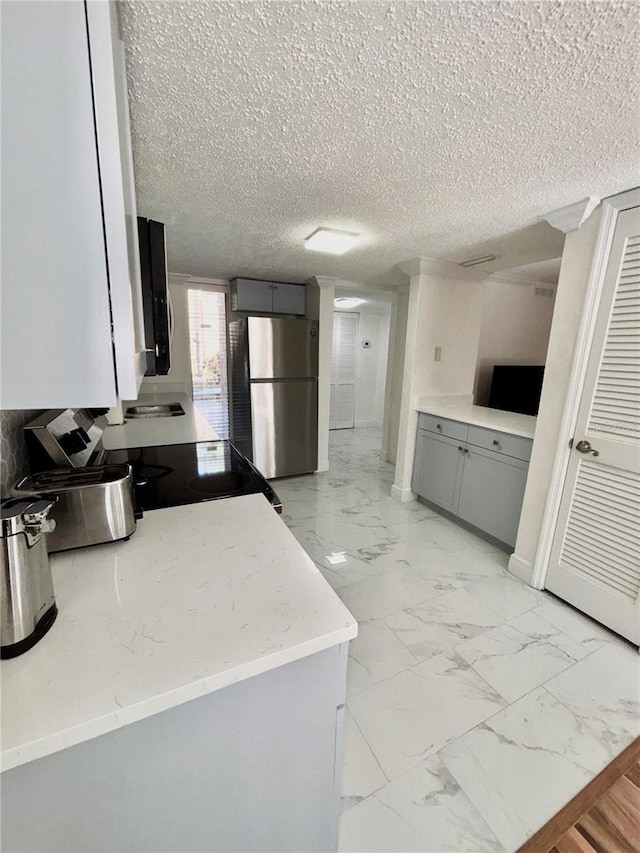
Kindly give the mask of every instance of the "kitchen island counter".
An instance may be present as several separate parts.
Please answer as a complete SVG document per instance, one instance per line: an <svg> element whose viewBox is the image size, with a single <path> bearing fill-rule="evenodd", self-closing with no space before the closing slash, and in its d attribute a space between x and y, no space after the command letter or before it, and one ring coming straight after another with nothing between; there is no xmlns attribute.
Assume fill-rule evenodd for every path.
<svg viewBox="0 0 640 853"><path fill-rule="evenodd" d="M262 495L252 495L146 512L131 539L50 557L59 616L49 633L27 654L2 663L2 770L7 770L79 744L177 706L349 641L357 635L357 623Z"/></svg>
<svg viewBox="0 0 640 853"><path fill-rule="evenodd" d="M195 405L192 399L182 392L154 392L141 394L136 401L123 401L123 411L125 415L125 423L106 426L102 438L102 447L107 450L123 449L219 440L220 436L208 423ZM128 407L136 405L152 405L177 403L181 404L186 414L174 417L145 418L139 419L126 418L126 411Z"/></svg>

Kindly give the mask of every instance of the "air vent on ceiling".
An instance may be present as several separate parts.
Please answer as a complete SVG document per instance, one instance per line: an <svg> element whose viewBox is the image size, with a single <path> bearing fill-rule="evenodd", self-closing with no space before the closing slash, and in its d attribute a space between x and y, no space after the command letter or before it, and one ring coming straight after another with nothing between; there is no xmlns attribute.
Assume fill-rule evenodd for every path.
<svg viewBox="0 0 640 853"><path fill-rule="evenodd" d="M492 255L488 255L470 259L459 263L459 266L468 268L481 264L490 262L496 260L498 256Z"/></svg>

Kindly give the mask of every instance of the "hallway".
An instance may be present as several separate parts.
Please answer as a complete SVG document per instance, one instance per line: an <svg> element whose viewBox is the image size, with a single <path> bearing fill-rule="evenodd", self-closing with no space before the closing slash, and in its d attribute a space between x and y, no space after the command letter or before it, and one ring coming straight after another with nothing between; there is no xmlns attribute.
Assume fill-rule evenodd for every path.
<svg viewBox="0 0 640 853"><path fill-rule="evenodd" d="M470 851L514 851L640 733L640 666L636 649L549 594L532 589L506 573L507 555L416 501L402 505L389 498L394 466L380 461L381 432L373 427L331 432L330 472L277 481L286 523L359 622L359 635L350 647L340 850L345 851Z"/></svg>

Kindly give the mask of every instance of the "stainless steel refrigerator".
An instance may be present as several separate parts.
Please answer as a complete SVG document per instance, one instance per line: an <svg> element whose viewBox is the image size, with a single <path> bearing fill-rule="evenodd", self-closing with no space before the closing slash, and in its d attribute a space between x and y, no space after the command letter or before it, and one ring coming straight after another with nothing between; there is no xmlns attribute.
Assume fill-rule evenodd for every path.
<svg viewBox="0 0 640 853"><path fill-rule="evenodd" d="M231 361L231 410L232 442L250 458L266 478L273 478L312 472L317 468L317 426L318 322L299 318L246 317L229 323L229 337Z"/></svg>

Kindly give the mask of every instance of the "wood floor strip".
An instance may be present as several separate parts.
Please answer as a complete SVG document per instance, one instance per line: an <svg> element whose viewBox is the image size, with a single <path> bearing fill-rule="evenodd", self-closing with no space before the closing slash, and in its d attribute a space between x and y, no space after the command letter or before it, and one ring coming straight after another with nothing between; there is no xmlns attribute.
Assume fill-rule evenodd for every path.
<svg viewBox="0 0 640 853"><path fill-rule="evenodd" d="M575 827L572 827L558 842L553 849L553 853L594 853L594 848Z"/></svg>
<svg viewBox="0 0 640 853"><path fill-rule="evenodd" d="M631 744L530 839L519 849L518 853L605 853L640 853L640 737ZM624 777L624 782L618 787L617 783ZM599 803L604 797L606 804Z"/></svg>

